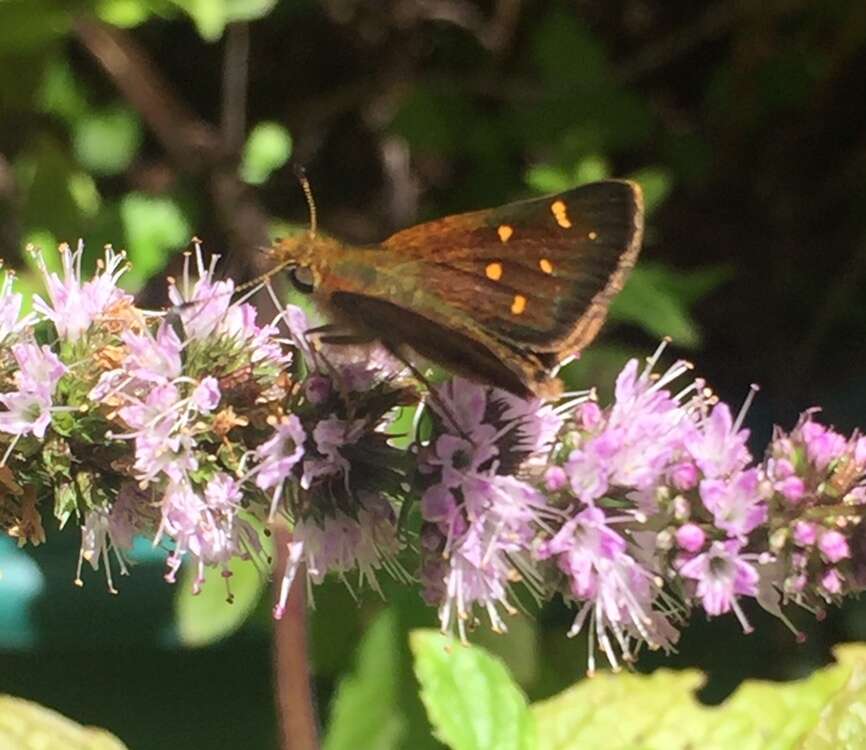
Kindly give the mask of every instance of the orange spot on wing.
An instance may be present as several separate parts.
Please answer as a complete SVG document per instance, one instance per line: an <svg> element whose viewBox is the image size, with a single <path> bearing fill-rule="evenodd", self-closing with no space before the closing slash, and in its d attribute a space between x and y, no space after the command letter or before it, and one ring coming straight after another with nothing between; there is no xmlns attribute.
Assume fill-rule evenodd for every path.
<svg viewBox="0 0 866 750"><path fill-rule="evenodd" d="M551 211L558 225L562 228L567 229L572 227L572 223L568 217L566 204L561 200L556 200L551 205Z"/></svg>
<svg viewBox="0 0 866 750"><path fill-rule="evenodd" d="M502 263L496 262L491 262L486 266L485 271L487 278L494 281L498 281L502 277L503 271Z"/></svg>
<svg viewBox="0 0 866 750"><path fill-rule="evenodd" d="M523 313L526 307L527 299L522 295L518 294L514 296L511 308L511 312L516 315L519 315Z"/></svg>
<svg viewBox="0 0 866 750"><path fill-rule="evenodd" d="M542 272L546 274L551 274L553 271L553 264L547 258L543 258L539 260L539 266Z"/></svg>
<svg viewBox="0 0 866 750"><path fill-rule="evenodd" d="M497 232L501 241L501 242L505 243L510 239L514 232L513 228L511 226L503 224L498 227Z"/></svg>

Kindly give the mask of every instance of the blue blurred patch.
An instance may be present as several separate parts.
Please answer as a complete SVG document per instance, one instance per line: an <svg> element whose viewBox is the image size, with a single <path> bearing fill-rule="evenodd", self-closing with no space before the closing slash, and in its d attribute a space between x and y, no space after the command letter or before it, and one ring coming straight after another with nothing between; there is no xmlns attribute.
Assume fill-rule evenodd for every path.
<svg viewBox="0 0 866 750"><path fill-rule="evenodd" d="M0 648L5 650L29 648L33 647L37 639L37 631L34 623L32 610L35 602L46 586L45 577L37 564L25 551L21 549L8 537L1 537L0 542Z"/></svg>

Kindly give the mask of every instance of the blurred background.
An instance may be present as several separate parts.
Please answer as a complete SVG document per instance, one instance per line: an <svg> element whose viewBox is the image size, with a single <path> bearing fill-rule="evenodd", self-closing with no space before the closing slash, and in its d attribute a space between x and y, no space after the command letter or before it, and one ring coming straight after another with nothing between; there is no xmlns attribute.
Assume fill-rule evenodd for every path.
<svg viewBox="0 0 866 750"><path fill-rule="evenodd" d="M161 305L165 280L195 233L239 280L267 269L259 245L308 217L291 162L305 165L326 231L349 241L373 242L417 221L558 190L608 175L640 179L649 201L648 231L641 261L600 339L567 375L575 386L607 385L628 356L648 354L665 334L727 401L739 404L753 382L762 388L747 420L757 451L778 423L789 428L803 408L821 404L825 420L847 431L866 422L866 4L858 0L718 0L607 0L0 0L0 258L18 271L23 291L38 288L27 243L51 250L59 241L85 240L91 265L107 242L126 249L134 265L125 282L148 304ZM248 575L232 608L218 584L196 599L162 581L160 557L144 547L138 567L113 598L95 573L81 590L72 585L79 535L70 527L33 552L0 540L0 691L34 699L82 721L107 727L134 748L276 748L268 594L256 574ZM833 642L866 638L866 608L854 601L821 621L793 612L808 638L800 645L780 622L750 609L757 634L743 637L734 619L692 623L673 658L646 654L637 667L698 666L710 675L702 698L719 702L746 676L788 680L826 662ZM477 641L501 654L532 699L552 695L584 674L584 639L566 640L570 612L554 605L515 620L508 637L478 634ZM387 615L361 666L379 665L383 684L371 700L387 704L397 747L434 747L412 687L405 630L436 621L415 594L389 586ZM386 605L370 595L358 602L336 581L317 590L311 624L314 682L323 721L337 691L352 690L358 643Z"/></svg>

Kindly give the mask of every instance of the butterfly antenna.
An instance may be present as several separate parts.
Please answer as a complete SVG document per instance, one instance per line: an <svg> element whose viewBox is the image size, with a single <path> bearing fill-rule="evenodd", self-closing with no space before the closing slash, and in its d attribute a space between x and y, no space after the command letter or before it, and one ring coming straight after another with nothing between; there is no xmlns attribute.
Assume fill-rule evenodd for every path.
<svg viewBox="0 0 866 750"><path fill-rule="evenodd" d="M297 178L303 191L309 208L310 221L309 238L315 238L317 229L317 211L310 183L302 166L297 166L295 170Z"/></svg>

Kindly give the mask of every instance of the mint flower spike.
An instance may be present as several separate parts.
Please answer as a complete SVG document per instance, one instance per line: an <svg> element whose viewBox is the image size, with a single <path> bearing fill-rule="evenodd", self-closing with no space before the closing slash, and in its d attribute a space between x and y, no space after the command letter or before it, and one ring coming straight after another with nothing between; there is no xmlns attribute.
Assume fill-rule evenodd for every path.
<svg viewBox="0 0 866 750"><path fill-rule="evenodd" d="M436 397L410 421L400 410L419 405L418 386L383 348L334 347L310 341L306 313L286 304L271 324L260 325L252 305L231 299L232 281L218 281L197 240L180 281L170 289L182 325L171 325L165 313L138 310L116 284L124 271L123 256L108 248L92 279L81 278L82 249L61 248L62 272L50 273L39 259L49 293L28 317L8 272L0 286L0 524L21 543L45 541L40 512L53 507L60 526L74 518L82 534L75 581L80 584L85 563L103 569L108 589L131 570L126 556L139 534L167 549L165 580L175 582L181 564L193 566L193 592L201 590L207 568L220 571L231 599L231 562L246 559L265 571L270 558L260 534L267 523L287 523L293 528L274 616L282 616L290 587L302 570L310 590L334 574L355 594L363 587L382 594L381 574L414 586L437 612L441 629L464 640L480 621L501 632L529 597L540 604L558 595L576 610L569 636L588 633L590 673L605 659L615 670L634 661L642 648L673 650L689 615L732 616L750 633L751 599L789 624L783 608L793 604L817 613L866 587L866 436L840 434L808 409L791 431L777 429L762 459L752 458L744 425L754 388L735 417L683 360L662 368L666 341L644 362L629 360L616 378L610 403L600 402L594 389L571 394L556 405L527 399L455 376L436 386ZM34 323L49 331L50 345L34 339ZM408 441L399 425L414 423Z"/></svg>

